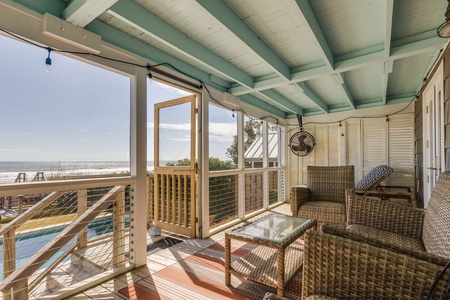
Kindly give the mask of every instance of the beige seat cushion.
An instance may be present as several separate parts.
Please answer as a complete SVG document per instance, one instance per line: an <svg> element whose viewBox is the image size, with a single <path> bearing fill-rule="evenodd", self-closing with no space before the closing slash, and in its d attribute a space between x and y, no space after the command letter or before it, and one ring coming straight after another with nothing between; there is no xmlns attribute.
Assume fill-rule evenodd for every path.
<svg viewBox="0 0 450 300"><path fill-rule="evenodd" d="M309 201L301 206L298 212L298 216L303 218L312 219L318 220L318 222L323 222L339 224L345 224L346 218L345 204L343 203L332 202L322 201Z"/></svg>
<svg viewBox="0 0 450 300"><path fill-rule="evenodd" d="M424 245L421 240L394 233L363 225L352 224L347 227L347 231L369 237L374 240L389 244L401 248L408 248L412 250L425 251Z"/></svg>

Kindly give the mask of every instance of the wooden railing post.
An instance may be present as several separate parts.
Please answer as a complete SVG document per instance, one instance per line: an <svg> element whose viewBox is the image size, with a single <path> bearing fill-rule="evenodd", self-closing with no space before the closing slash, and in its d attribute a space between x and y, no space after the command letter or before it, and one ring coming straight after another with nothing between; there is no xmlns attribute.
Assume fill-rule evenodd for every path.
<svg viewBox="0 0 450 300"><path fill-rule="evenodd" d="M78 190L78 203L77 216L81 216L82 215L86 212L87 208L87 191L88 190L84 189L82 190ZM79 248L86 248L87 246L87 227L84 227L78 234L78 244Z"/></svg>
<svg viewBox="0 0 450 300"><path fill-rule="evenodd" d="M15 229L13 228L4 233L3 238L3 278L7 277L15 271L16 267L16 256ZM8 300L12 299L11 291L3 293L3 299Z"/></svg>
<svg viewBox="0 0 450 300"><path fill-rule="evenodd" d="M124 187L117 195L117 197L114 203L113 216L114 217L113 222L113 266L114 268L124 264L125 262L125 200L125 192Z"/></svg>
<svg viewBox="0 0 450 300"><path fill-rule="evenodd" d="M23 214L23 206L24 198L21 194L18 198L18 211L19 215Z"/></svg>
<svg viewBox="0 0 450 300"><path fill-rule="evenodd" d="M147 175L148 185L148 211L147 228L149 228L149 227L153 221L154 215L153 211L154 203L153 201L154 197L154 193L153 189L154 183L154 175L155 174L151 173Z"/></svg>
<svg viewBox="0 0 450 300"><path fill-rule="evenodd" d="M28 278L26 278L16 282L13 287L13 299L27 300L28 298Z"/></svg>

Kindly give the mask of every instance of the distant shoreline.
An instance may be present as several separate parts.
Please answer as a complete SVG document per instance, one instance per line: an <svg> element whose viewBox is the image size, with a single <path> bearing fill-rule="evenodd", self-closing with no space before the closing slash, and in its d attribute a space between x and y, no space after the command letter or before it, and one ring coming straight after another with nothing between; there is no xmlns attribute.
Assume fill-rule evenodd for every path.
<svg viewBox="0 0 450 300"><path fill-rule="evenodd" d="M43 172L43 176L47 179L55 178L62 179L69 177L87 176L109 174L124 174L130 172L130 161L0 161L0 184L7 184L14 183L19 173L25 173L25 182L32 182L38 172ZM149 171L153 170L154 162L149 160L147 163L147 168ZM164 164L168 162L163 161Z"/></svg>

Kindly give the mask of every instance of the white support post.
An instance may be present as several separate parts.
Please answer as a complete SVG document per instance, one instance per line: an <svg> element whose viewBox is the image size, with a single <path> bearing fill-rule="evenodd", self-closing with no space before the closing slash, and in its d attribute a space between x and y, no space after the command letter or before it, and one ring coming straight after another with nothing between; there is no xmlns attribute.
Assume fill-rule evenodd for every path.
<svg viewBox="0 0 450 300"><path fill-rule="evenodd" d="M263 150L262 148L263 162L263 208L268 208L269 206L269 173L268 169L269 165L268 142L268 128L269 126L267 121L264 121L262 127L262 144Z"/></svg>
<svg viewBox="0 0 450 300"><path fill-rule="evenodd" d="M278 199L283 199L284 202L289 200L286 197L287 193L284 191L288 190L285 188L289 181L289 175L288 177L289 172L286 171L286 160L288 147L287 146L287 131L285 127L278 127L278 152L279 154L278 159L279 167L284 168L278 172Z"/></svg>
<svg viewBox="0 0 450 300"><path fill-rule="evenodd" d="M241 112L237 112L237 123L238 145L238 170L244 170L245 166L244 143L244 114ZM245 216L245 174L241 173L239 174L238 197L239 197L238 202L238 215L242 220Z"/></svg>
<svg viewBox="0 0 450 300"><path fill-rule="evenodd" d="M136 268L146 264L147 230L147 211L148 207L147 178L147 73L145 68L136 68L136 75L131 81L131 118L130 127L131 125L130 140L131 176L136 178L135 184L131 187L130 200L130 261Z"/></svg>
<svg viewBox="0 0 450 300"><path fill-rule="evenodd" d="M199 193L202 204L197 207L201 208L202 220L201 233L201 238L205 238L209 237L210 224L209 189L209 100L207 96L206 97L207 93L203 93L199 102L200 121L199 123L201 127L199 129L199 141L202 141L200 149L199 158L200 156L199 164L200 162L198 173L200 177L200 182L199 189L200 187Z"/></svg>

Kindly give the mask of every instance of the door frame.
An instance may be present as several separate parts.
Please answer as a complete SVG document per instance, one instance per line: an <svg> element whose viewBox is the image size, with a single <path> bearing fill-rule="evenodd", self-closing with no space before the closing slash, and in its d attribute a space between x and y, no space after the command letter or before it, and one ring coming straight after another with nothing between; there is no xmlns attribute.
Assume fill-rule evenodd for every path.
<svg viewBox="0 0 450 300"><path fill-rule="evenodd" d="M426 208L430 197L436 183L439 175L445 168L444 145L444 99L443 76L443 64L441 63L432 77L429 82L423 93L422 103L423 119L423 192L424 208Z"/></svg>

